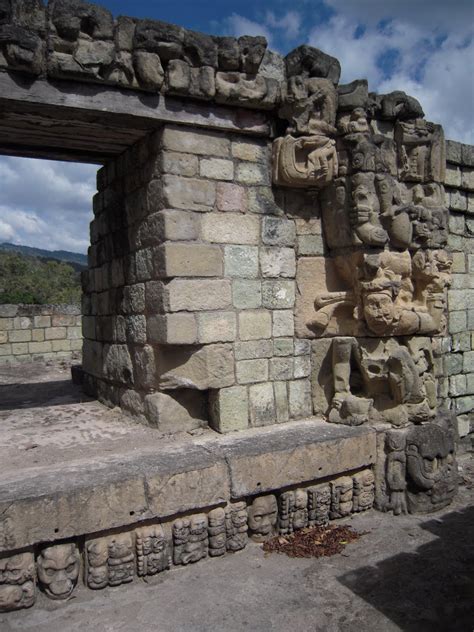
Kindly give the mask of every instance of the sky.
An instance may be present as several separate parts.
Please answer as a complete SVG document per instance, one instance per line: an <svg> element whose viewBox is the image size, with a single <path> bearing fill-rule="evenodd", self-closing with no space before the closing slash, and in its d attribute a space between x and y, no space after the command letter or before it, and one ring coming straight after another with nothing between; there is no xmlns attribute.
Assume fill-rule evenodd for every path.
<svg viewBox="0 0 474 632"><path fill-rule="evenodd" d="M427 119L444 125L446 138L474 144L473 118L474 92L474 2L470 0L321 0L238 0L134 0L104 0L100 3L115 14L164 20L192 29L216 35L265 35L272 49L285 54L300 44L307 43L337 57L342 65L341 83L363 78L369 79L369 90L382 93L401 89L420 100ZM86 252L89 242L89 223L92 217L91 202L95 189L96 166L6 157L0 156L0 240L38 247Z"/></svg>

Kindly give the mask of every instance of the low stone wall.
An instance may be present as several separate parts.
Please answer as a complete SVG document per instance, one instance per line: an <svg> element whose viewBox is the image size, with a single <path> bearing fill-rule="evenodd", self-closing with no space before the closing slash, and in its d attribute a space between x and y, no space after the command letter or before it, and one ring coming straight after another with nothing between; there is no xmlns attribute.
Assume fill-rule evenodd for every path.
<svg viewBox="0 0 474 632"><path fill-rule="evenodd" d="M73 305L19 305L8 304L0 306L0 364L64 358L79 358L81 354L82 342L81 312L80 307Z"/></svg>
<svg viewBox="0 0 474 632"><path fill-rule="evenodd" d="M474 339L474 232L474 146L465 145L452 141L447 141L446 196L450 211L450 219L448 245L453 254L453 280L448 295L449 323L449 335L445 358L445 382L442 394L448 399L449 407L457 413L459 433L462 441L468 449L472 449L474 434Z"/></svg>

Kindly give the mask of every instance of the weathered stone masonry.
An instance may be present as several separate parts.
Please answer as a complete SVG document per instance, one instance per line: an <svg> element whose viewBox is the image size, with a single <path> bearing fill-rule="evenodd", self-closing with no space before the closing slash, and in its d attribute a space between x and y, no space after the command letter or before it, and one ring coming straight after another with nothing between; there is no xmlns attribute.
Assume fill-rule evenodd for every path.
<svg viewBox="0 0 474 632"><path fill-rule="evenodd" d="M79 464L58 483L53 472L36 483L14 480L9 489L0 489L1 599L4 609L32 606L36 580L49 598L67 599L82 573L89 588L104 588L244 547L249 535L258 540L374 507L395 514L432 512L451 503L457 488L455 411L465 431L471 412L469 313L469 229L471 148L445 142L442 126L426 121L420 103L404 93L370 94L365 80L339 86L339 61L305 45L283 57L267 50L264 38L216 38L153 21L117 18L93 4L52 0L47 9L35 1L6 3L0 23L0 85L9 95L0 97L8 115L0 123L0 149L6 153L101 161L84 292L83 319L85 388L109 406L119 405L142 422L157 428L156 437L185 430L193 437L178 447L155 447L137 463L133 455L85 470ZM202 441L192 434L201 425L218 431Z"/></svg>

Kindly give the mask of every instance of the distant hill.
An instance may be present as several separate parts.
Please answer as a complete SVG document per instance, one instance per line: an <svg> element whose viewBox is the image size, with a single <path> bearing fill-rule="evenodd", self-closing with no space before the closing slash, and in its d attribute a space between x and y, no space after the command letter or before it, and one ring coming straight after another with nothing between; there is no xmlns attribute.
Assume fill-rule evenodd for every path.
<svg viewBox="0 0 474 632"><path fill-rule="evenodd" d="M0 244L0 251L18 252L19 253L27 256L38 257L50 260L56 260L72 264L75 269L81 269L87 267L87 255L63 250L56 250L52 251L44 249L36 248L22 245L18 245L5 242Z"/></svg>

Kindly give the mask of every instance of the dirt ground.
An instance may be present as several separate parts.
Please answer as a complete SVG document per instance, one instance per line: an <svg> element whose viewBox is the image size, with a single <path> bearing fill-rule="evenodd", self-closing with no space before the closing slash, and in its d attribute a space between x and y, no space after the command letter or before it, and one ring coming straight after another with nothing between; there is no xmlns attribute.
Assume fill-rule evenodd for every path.
<svg viewBox="0 0 474 632"><path fill-rule="evenodd" d="M372 511L338 522L368 533L333 557L314 559L293 559L280 554L264 554L261 545L251 543L244 551L164 573L146 583L136 578L132 584L93 592L80 585L68 603L55 603L40 594L33 609L0 615L0 632L248 632L297 632L305 630L313 632L474 632L474 460L464 455L460 460L460 494L449 508L428 516L395 516ZM98 404L83 397L69 382L69 369L59 367L52 383L33 374L29 377L24 367L18 375L2 369L0 376L0 462L6 455L9 467L18 466L22 457L38 461L36 467L44 467L40 452L56 441L57 455L63 457L69 450L113 445L136 437L146 440L148 430L135 426L124 418L121 424L111 423L117 411L107 411ZM18 446L13 456L7 454L7 447L14 440ZM67 404L68 418L61 409Z"/></svg>

